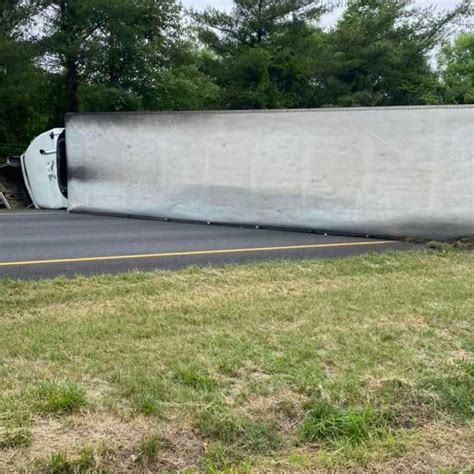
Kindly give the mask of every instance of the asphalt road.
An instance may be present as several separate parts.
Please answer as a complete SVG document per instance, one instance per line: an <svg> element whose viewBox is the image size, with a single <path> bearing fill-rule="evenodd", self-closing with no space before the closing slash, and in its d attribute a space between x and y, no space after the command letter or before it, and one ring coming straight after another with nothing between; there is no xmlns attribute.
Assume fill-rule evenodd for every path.
<svg viewBox="0 0 474 474"><path fill-rule="evenodd" d="M176 269L192 265L217 265L276 259L328 258L360 255L369 252L411 249L412 245L399 242L339 236L327 236L318 234L169 222L73 214L57 211L0 212L0 277L27 279L47 278L62 275L68 276L118 273L134 270Z"/></svg>

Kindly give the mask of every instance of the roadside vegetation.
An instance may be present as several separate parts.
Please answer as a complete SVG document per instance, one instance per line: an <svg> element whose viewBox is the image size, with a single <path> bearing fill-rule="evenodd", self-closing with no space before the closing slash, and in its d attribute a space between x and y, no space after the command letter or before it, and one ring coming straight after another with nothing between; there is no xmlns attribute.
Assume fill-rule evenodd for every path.
<svg viewBox="0 0 474 474"><path fill-rule="evenodd" d="M186 5L210 4L205 11L186 10L178 0L0 0L0 163L6 156L22 154L35 136L53 127L63 126L66 112L149 111L260 109L458 104L474 104L474 38L472 18L474 6L470 0L452 1L450 10L446 2L401 0L233 0L231 11L219 10L220 2L185 1ZM323 27L325 15L339 4L347 7L339 21L330 29Z"/></svg>
<svg viewBox="0 0 474 474"><path fill-rule="evenodd" d="M122 471L204 471L211 472L372 470L394 472L453 472L473 470L474 342L474 252L442 246L428 251L371 255L341 260L266 263L222 268L188 269L180 272L134 273L119 276L31 281L0 280L0 472L26 470L44 472Z"/></svg>

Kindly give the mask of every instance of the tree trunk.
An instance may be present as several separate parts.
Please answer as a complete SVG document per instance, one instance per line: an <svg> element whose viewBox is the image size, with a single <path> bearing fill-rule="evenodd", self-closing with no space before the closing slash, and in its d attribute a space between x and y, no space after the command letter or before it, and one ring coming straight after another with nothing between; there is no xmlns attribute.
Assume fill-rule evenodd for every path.
<svg viewBox="0 0 474 474"><path fill-rule="evenodd" d="M67 98L67 112L78 112L78 71L77 62L75 58L68 57L66 60L66 64Z"/></svg>
<svg viewBox="0 0 474 474"><path fill-rule="evenodd" d="M258 21L257 40L259 44L262 42L263 37L265 33L262 23L262 8L263 10L262 0L259 0L258 5L258 11L257 15Z"/></svg>
<svg viewBox="0 0 474 474"><path fill-rule="evenodd" d="M66 89L67 99L66 112L78 112L78 58L69 50L70 46L66 44L65 53L64 64L66 79ZM67 0L59 0L59 6L61 18L60 25L65 37L71 42L73 41L73 32L71 31L70 24L68 17L68 9Z"/></svg>

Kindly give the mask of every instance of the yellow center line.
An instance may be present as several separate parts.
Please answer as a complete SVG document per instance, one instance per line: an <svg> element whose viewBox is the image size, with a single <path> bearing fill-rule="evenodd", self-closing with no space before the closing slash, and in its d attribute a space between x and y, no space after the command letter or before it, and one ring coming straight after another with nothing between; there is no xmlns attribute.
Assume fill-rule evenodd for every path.
<svg viewBox="0 0 474 474"><path fill-rule="evenodd" d="M336 243L328 244L315 244L265 247L247 248L208 250L186 251L148 254L125 255L109 256L84 257L55 259L35 260L4 262L0 262L0 267L34 265L50 264L73 263L94 262L124 260L147 259L153 259L169 257L196 256L224 254L230 254L260 252L313 249L324 248L352 247L373 246L394 243L394 241L364 241L362 242Z"/></svg>

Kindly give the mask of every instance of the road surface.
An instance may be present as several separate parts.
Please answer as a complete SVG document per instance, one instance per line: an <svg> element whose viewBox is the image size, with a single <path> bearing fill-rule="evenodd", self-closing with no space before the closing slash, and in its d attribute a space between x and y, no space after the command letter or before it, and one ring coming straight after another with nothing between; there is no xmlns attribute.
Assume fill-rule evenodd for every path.
<svg viewBox="0 0 474 474"><path fill-rule="evenodd" d="M412 245L400 242L340 236L327 236L318 234L184 223L168 222L75 214L57 211L0 212L0 277L27 279L47 278L62 275L66 276L117 273L135 270L175 269L193 265L217 265L276 259L328 258L358 255L370 252L411 249Z"/></svg>

